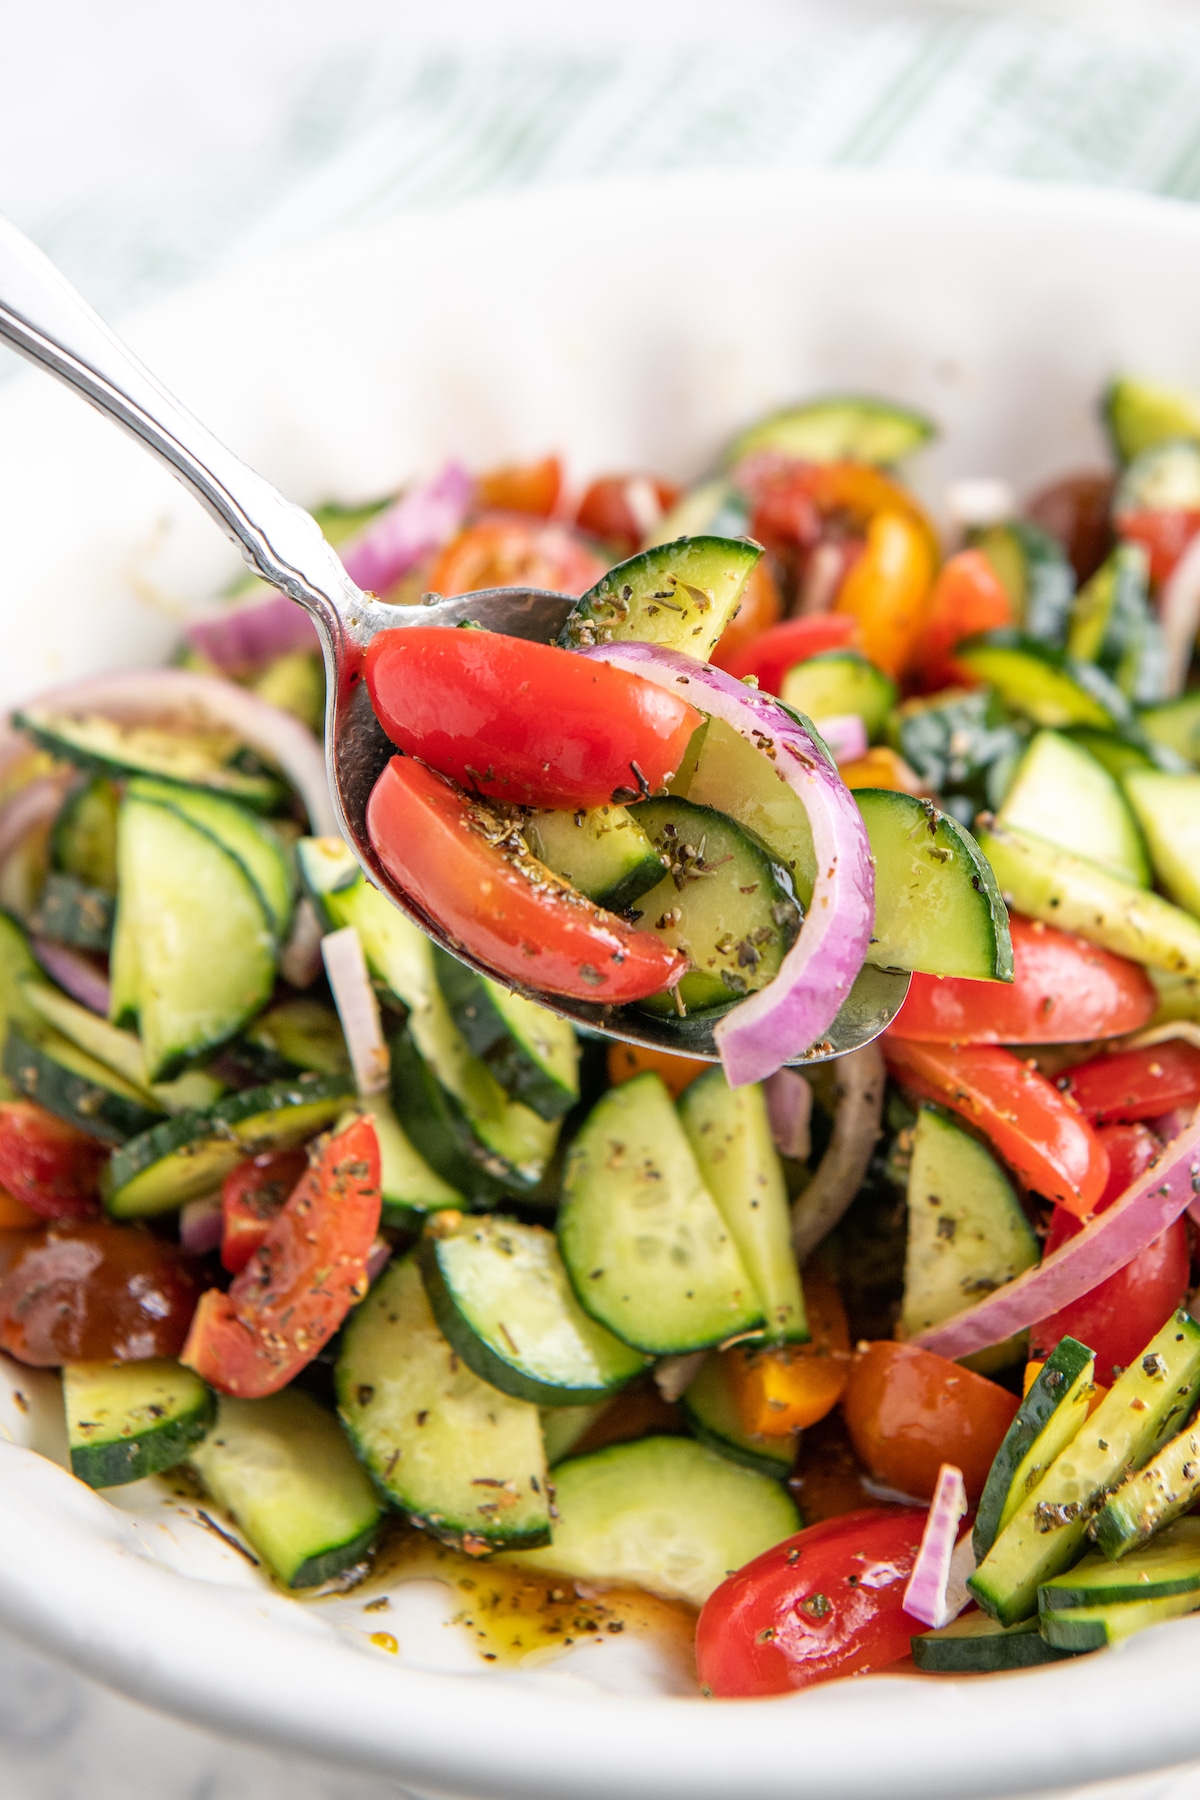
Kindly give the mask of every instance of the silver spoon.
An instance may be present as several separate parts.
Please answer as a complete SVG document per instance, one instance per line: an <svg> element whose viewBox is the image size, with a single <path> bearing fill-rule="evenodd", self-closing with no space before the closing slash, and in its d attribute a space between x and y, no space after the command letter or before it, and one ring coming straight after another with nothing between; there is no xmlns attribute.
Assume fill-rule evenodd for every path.
<svg viewBox="0 0 1200 1800"><path fill-rule="evenodd" d="M555 639L573 603L561 594L514 588L495 589L451 599L429 596L420 607L387 606L354 585L314 519L226 448L136 359L40 250L10 223L0 218L0 339L63 381L136 438L183 482L229 535L253 570L307 609L322 640L327 680L326 763L339 827L369 879L431 938L480 973L489 974L391 881L373 851L364 823L368 797L393 748L374 718L364 684L357 677L362 651L377 632L414 624L455 626L464 619L480 619L492 630L545 643ZM529 997L592 1034L715 1060L711 1017L670 1020L523 989ZM908 975L865 965L824 1041L800 1061L825 1061L871 1042L894 1017L908 990Z"/></svg>

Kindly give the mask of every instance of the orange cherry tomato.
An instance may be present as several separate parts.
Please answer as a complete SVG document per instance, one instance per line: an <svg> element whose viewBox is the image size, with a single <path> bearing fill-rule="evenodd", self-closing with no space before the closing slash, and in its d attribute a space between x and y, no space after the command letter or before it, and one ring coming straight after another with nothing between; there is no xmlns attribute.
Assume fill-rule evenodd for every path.
<svg viewBox="0 0 1200 1800"><path fill-rule="evenodd" d="M672 484L652 476L632 474L601 477L593 481L584 493L576 514L576 523L579 528L612 548L622 556L632 555L679 497L680 490Z"/></svg>
<svg viewBox="0 0 1200 1800"><path fill-rule="evenodd" d="M456 535L438 555L426 574L427 589L448 597L501 586L519 586L545 589L574 596L582 595L604 574L607 566L597 553L566 525L540 522L518 515L498 514L485 516Z"/></svg>
<svg viewBox="0 0 1200 1800"><path fill-rule="evenodd" d="M0 1188L0 1231L28 1229L34 1228L43 1223L44 1217Z"/></svg>
<svg viewBox="0 0 1200 1800"><path fill-rule="evenodd" d="M740 681L753 676L762 690L778 696L785 676L790 669L816 655L854 643L857 637L856 622L844 615L824 614L788 619L772 626L752 642L727 654L719 665Z"/></svg>
<svg viewBox="0 0 1200 1800"><path fill-rule="evenodd" d="M111 1152L108 1147L32 1101L20 1100L0 1104L0 1184L8 1196L42 1218L87 1218L99 1211L99 1178Z"/></svg>
<svg viewBox="0 0 1200 1800"><path fill-rule="evenodd" d="M940 571L932 588L925 625L913 660L920 686L929 693L951 686L973 687L978 679L954 660L952 652L966 637L1014 623L1014 609L1007 591L982 552L967 549L949 558Z"/></svg>
<svg viewBox="0 0 1200 1800"><path fill-rule="evenodd" d="M710 659L717 667L730 671L735 661L781 619L783 608L782 598L766 559L762 557L752 571L737 609L718 642Z"/></svg>
<svg viewBox="0 0 1200 1800"><path fill-rule="evenodd" d="M563 472L558 456L550 456L534 464L522 465L506 465L484 473L477 479L477 492L480 508L491 511L512 512L548 518L554 513L561 493Z"/></svg>
<svg viewBox="0 0 1200 1800"><path fill-rule="evenodd" d="M917 1346L882 1340L866 1344L853 1358L843 1402L845 1420L856 1454L875 1479L913 1498L931 1498L942 1463L949 1462L961 1468L967 1493L974 1500L982 1492L991 1464L1018 1408L1016 1397L990 1380Z"/></svg>
<svg viewBox="0 0 1200 1800"><path fill-rule="evenodd" d="M992 1045L942 1045L889 1036L884 1041L884 1055L893 1076L916 1093L959 1112L988 1137L997 1151L1026 1185L1084 1219L1091 1214L1108 1180L1108 1157L1103 1145L1076 1105L1041 1074L1006 1049Z"/></svg>
<svg viewBox="0 0 1200 1800"><path fill-rule="evenodd" d="M731 1389L743 1429L752 1435L781 1438L813 1425L829 1413L841 1397L847 1384L850 1356L848 1323L838 1288L819 1263L813 1262L803 1272L803 1291L810 1335L809 1343L763 1347L737 1346L727 1352Z"/></svg>
<svg viewBox="0 0 1200 1800"><path fill-rule="evenodd" d="M265 1153L240 1164L227 1175L222 1184L222 1236L220 1254L223 1267L231 1273L238 1273L264 1242L275 1219L305 1171L308 1157L302 1148Z"/></svg>
<svg viewBox="0 0 1200 1800"><path fill-rule="evenodd" d="M619 1085L649 1070L658 1074L674 1098L678 1097L692 1081L712 1067L712 1063L650 1047L613 1041L607 1051L607 1070L610 1084Z"/></svg>
<svg viewBox="0 0 1200 1800"><path fill-rule="evenodd" d="M834 602L834 611L854 617L858 623L863 651L867 657L895 680L904 676L921 638L936 564L928 533L908 512L881 511L868 523L865 550L849 569Z"/></svg>
<svg viewBox="0 0 1200 1800"><path fill-rule="evenodd" d="M920 778L899 754L887 746L871 746L862 756L839 764L839 774L850 789L878 788L920 796L927 792Z"/></svg>

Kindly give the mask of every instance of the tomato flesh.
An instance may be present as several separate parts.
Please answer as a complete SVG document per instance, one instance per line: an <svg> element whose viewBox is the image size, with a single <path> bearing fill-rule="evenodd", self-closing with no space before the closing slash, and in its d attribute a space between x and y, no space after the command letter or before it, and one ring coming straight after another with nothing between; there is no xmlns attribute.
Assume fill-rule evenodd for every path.
<svg viewBox="0 0 1200 1800"><path fill-rule="evenodd" d="M610 546L623 557L632 555L679 496L680 489L655 477L634 475L599 477L590 484L580 501L575 522L583 530Z"/></svg>
<svg viewBox="0 0 1200 1800"><path fill-rule="evenodd" d="M968 1497L975 1498L981 1493L995 1454L1018 1408L1015 1396L988 1379L916 1345L881 1340L867 1344L855 1355L842 1405L851 1441L860 1461L876 1479L914 1498L932 1497L941 1463L950 1462L961 1468Z"/></svg>
<svg viewBox="0 0 1200 1800"><path fill-rule="evenodd" d="M790 669L816 655L851 644L857 636L857 622L845 614L824 614L785 620L770 627L748 645L733 652L722 659L720 666L739 680L755 677L761 690L779 696L785 676Z"/></svg>
<svg viewBox="0 0 1200 1800"><path fill-rule="evenodd" d="M967 637L1013 623L1013 607L1007 592L982 552L967 549L949 558L936 577L930 598L928 614L915 656L917 681L927 693L954 685L973 687L978 679L954 660L953 649Z"/></svg>
<svg viewBox="0 0 1200 1800"><path fill-rule="evenodd" d="M232 1273L239 1272L264 1242L275 1219L308 1166L303 1148L265 1153L239 1165L226 1176L222 1185L222 1234L220 1255L223 1268Z"/></svg>
<svg viewBox="0 0 1200 1800"><path fill-rule="evenodd" d="M1182 1039L1173 1039L1154 1046L1097 1057L1068 1070L1063 1084L1083 1112L1093 1123L1134 1122L1157 1118L1177 1108L1194 1107L1200 1100L1200 1049Z"/></svg>
<svg viewBox="0 0 1200 1800"><path fill-rule="evenodd" d="M465 787L511 804L568 810L636 800L663 788L679 767L701 716L685 699L630 672L552 646L484 631L412 627L377 635L366 653L365 674L374 710L387 735L399 747Z"/></svg>
<svg viewBox="0 0 1200 1800"><path fill-rule="evenodd" d="M497 817L411 757L390 760L373 789L367 808L367 828L372 843L389 875L425 913L503 980L555 994L617 1004L646 997L676 983L688 962L651 932L635 930L580 895L511 841L497 842Z"/></svg>
<svg viewBox="0 0 1200 1800"><path fill-rule="evenodd" d="M32 1101L14 1101L0 1105L0 1187L35 1214L51 1218L88 1218L99 1211L99 1177L110 1153L107 1147Z"/></svg>
<svg viewBox="0 0 1200 1800"><path fill-rule="evenodd" d="M550 456L534 464L503 466L484 473L477 480L478 502L489 511L513 512L547 518L554 513L562 490L563 474L561 462L557 456Z"/></svg>
<svg viewBox="0 0 1200 1800"><path fill-rule="evenodd" d="M761 1555L722 1583L706 1601L696 1629L697 1670L703 1690L719 1698L748 1698L784 1693L843 1676L883 1668L907 1655L916 1622L902 1610L904 1596L927 1519L923 1509L867 1508L814 1524Z"/></svg>
<svg viewBox="0 0 1200 1800"><path fill-rule="evenodd" d="M605 572L607 565L592 548L566 526L516 514L487 515L465 529L447 544L427 571L426 582L429 590L448 597L496 587L513 586L544 589L577 597L587 591Z"/></svg>
<svg viewBox="0 0 1200 1800"><path fill-rule="evenodd" d="M177 1355L183 1346L202 1285L189 1258L178 1248L135 1227L104 1222L61 1221L32 1232L8 1233L0 1255L0 1348L24 1363L48 1368L70 1361L132 1361Z"/></svg>
<svg viewBox="0 0 1200 1800"><path fill-rule="evenodd" d="M1150 578L1156 590L1165 583L1200 528L1200 510L1187 508L1172 509L1141 509L1124 511L1118 515L1115 524L1122 541L1139 543L1148 553Z"/></svg>

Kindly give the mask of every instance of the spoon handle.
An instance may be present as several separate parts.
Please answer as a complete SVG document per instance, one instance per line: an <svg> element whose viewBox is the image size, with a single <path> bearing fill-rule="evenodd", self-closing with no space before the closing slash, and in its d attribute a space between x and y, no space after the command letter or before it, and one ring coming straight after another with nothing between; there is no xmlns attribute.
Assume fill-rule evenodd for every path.
<svg viewBox="0 0 1200 1800"><path fill-rule="evenodd" d="M54 375L136 438L187 486L228 534L254 570L309 610L335 663L348 635L343 621L366 603L313 518L227 448L145 368L42 252L10 222L0 216L0 340Z"/></svg>

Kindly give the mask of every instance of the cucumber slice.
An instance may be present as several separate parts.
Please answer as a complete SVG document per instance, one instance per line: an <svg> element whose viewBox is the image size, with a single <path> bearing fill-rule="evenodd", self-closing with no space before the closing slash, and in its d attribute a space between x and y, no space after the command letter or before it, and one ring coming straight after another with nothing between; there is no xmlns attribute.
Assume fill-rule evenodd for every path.
<svg viewBox="0 0 1200 1800"><path fill-rule="evenodd" d="M473 1552L547 1542L551 1533L548 1486L537 1408L486 1385L464 1364L437 1328L415 1260L411 1256L387 1269L349 1321L335 1372L340 1413L360 1456L388 1497L435 1537Z"/></svg>
<svg viewBox="0 0 1200 1800"><path fill-rule="evenodd" d="M39 1023L39 1016L30 1003L26 990L26 982L41 980L41 972L33 956L23 930L7 913L0 911L0 1047L2 1047L10 1024L14 1023L36 1028Z"/></svg>
<svg viewBox="0 0 1200 1800"><path fill-rule="evenodd" d="M744 828L717 810L672 797L644 801L633 810L668 872L641 900L636 915L669 945L689 955L692 967L677 986L679 1001L691 1011L726 1004L764 986L775 977L799 930L802 917L785 870L772 860L765 846ZM674 1013L677 1005L674 994L664 994L640 1003L647 1011Z"/></svg>
<svg viewBox="0 0 1200 1800"><path fill-rule="evenodd" d="M880 966L986 980L1012 981L1014 967L1006 907L988 862L967 829L926 801L885 789L860 789L854 796L866 826L876 867L876 917L869 959Z"/></svg>
<svg viewBox="0 0 1200 1800"><path fill-rule="evenodd" d="M971 544L984 554L1007 591L1025 635L1040 642L1060 647L1065 640L1076 582L1073 569L1060 543L1050 534L1027 521L1013 520L971 534Z"/></svg>
<svg viewBox="0 0 1200 1800"><path fill-rule="evenodd" d="M325 686L323 665L318 654L304 650L295 650L275 657L253 681L252 690L261 699L300 719L315 735L320 736L325 708Z"/></svg>
<svg viewBox="0 0 1200 1800"><path fill-rule="evenodd" d="M722 1216L761 1301L767 1322L764 1336L768 1342L805 1342L810 1338L793 1242L787 1192L779 1156L775 1149L763 1089L758 1084L732 1090L719 1066L692 1080L679 1100L679 1116L703 1179Z"/></svg>
<svg viewBox="0 0 1200 1800"><path fill-rule="evenodd" d="M1151 745L1175 754L1193 765L1200 763L1200 688L1195 688L1177 699L1143 709L1138 716L1139 727Z"/></svg>
<svg viewBox="0 0 1200 1800"><path fill-rule="evenodd" d="M547 1121L507 1096L483 1063L469 1053L439 994L436 1007L410 1017L409 1026L392 1040L392 1095L398 1119L419 1153L447 1182L469 1196L488 1202L500 1192L525 1193L538 1185L557 1143L558 1123Z"/></svg>
<svg viewBox="0 0 1200 1800"><path fill-rule="evenodd" d="M1123 377L1113 381L1102 401L1102 415L1118 459L1129 463L1144 452L1171 439L1200 439L1200 400L1185 391Z"/></svg>
<svg viewBox="0 0 1200 1800"><path fill-rule="evenodd" d="M1147 1347L1147 1351L1118 1378L1100 1404L1051 1465L1033 1491L1025 1497L967 1584L983 1608L1002 1623L1011 1624L1035 1611L1038 1588L1076 1561L1092 1513L1099 1509L1104 1493L1126 1470L1141 1468L1187 1417L1200 1391L1200 1325L1178 1311Z"/></svg>
<svg viewBox="0 0 1200 1800"><path fill-rule="evenodd" d="M194 1445L205 1436L216 1414L214 1395L194 1372L170 1358L115 1364L91 1362L65 1364L62 1375L72 1474L95 1489L127 1484L170 1468L188 1457Z"/></svg>
<svg viewBox="0 0 1200 1800"><path fill-rule="evenodd" d="M430 941L374 887L369 884L344 841L333 838L303 838L295 846L299 875L326 928L333 931L353 924L358 931L370 973L400 1005L419 1011L429 1005L436 990Z"/></svg>
<svg viewBox="0 0 1200 1800"><path fill-rule="evenodd" d="M798 1530L802 1521L792 1500L779 1481L750 1472L686 1438L652 1437L608 1447L558 1465L555 1472L557 1519L547 1548L520 1554L518 1560L527 1566L559 1571L576 1579L630 1583L654 1593L700 1606L726 1576Z"/></svg>
<svg viewBox="0 0 1200 1800"><path fill-rule="evenodd" d="M531 854L597 904L620 913L661 879L662 865L643 830L624 806L606 805L574 812L548 811L532 813L523 830Z"/></svg>
<svg viewBox="0 0 1200 1800"><path fill-rule="evenodd" d="M742 1426L728 1377L729 1359L715 1350L707 1355L700 1369L681 1397L680 1404L696 1438L710 1449L762 1475L786 1481L795 1459L796 1438L771 1438L752 1436Z"/></svg>
<svg viewBox="0 0 1200 1800"><path fill-rule="evenodd" d="M373 1095L369 1103L380 1147L382 1208L381 1223L392 1228L419 1231L430 1214L449 1208L459 1209L465 1204L463 1196L433 1170L417 1150L401 1127L389 1102L381 1095Z"/></svg>
<svg viewBox="0 0 1200 1800"><path fill-rule="evenodd" d="M907 1242L900 1326L902 1335L908 1339L954 1315L1039 1262L1038 1241L1005 1174L983 1144L933 1108L921 1106L915 1128L907 1189Z"/></svg>
<svg viewBox="0 0 1200 1800"><path fill-rule="evenodd" d="M479 975L440 949L434 950L438 981L454 1022L471 1052L481 1058L503 1090L549 1122L561 1118L579 1100L579 1047L572 1025L544 1008Z"/></svg>
<svg viewBox="0 0 1200 1800"><path fill-rule="evenodd" d="M973 1546L977 1563L983 1560L1024 1499L1035 1489L1050 1465L1075 1437L1085 1421L1094 1392L1094 1354L1070 1336L1062 1338L1033 1381L994 1459L979 1505L973 1530Z"/></svg>
<svg viewBox="0 0 1200 1800"><path fill-rule="evenodd" d="M936 437L936 427L925 414L871 397L833 396L802 403L767 416L738 435L725 454L725 466L733 466L754 452L767 451L806 462L824 463L851 460L887 467L905 459Z"/></svg>
<svg viewBox="0 0 1200 1800"><path fill-rule="evenodd" d="M576 602L560 636L560 643L571 650L597 643L631 640L655 643L705 662L733 615L763 550L747 539L698 536L658 545L617 565Z"/></svg>
<svg viewBox="0 0 1200 1800"><path fill-rule="evenodd" d="M10 1023L3 1054L4 1072L17 1091L88 1134L110 1144L119 1145L152 1127L162 1115L150 1094L138 1089L55 1031Z"/></svg>
<svg viewBox="0 0 1200 1800"><path fill-rule="evenodd" d="M1039 1588L1039 1612L1043 1615L1052 1612L1168 1598L1200 1590L1200 1518L1181 1519L1155 1537L1153 1541L1117 1562L1099 1553L1089 1553L1070 1570L1049 1580Z"/></svg>
<svg viewBox="0 0 1200 1800"><path fill-rule="evenodd" d="M572 1451L606 1410L609 1403L606 1401L582 1407L556 1407L541 1410L540 1417L546 1460L551 1470Z"/></svg>
<svg viewBox="0 0 1200 1800"><path fill-rule="evenodd" d="M1169 439L1141 452L1123 471L1113 498L1112 511L1115 517L1131 512L1183 511L1200 509L1200 442L1183 439Z"/></svg>
<svg viewBox="0 0 1200 1800"><path fill-rule="evenodd" d="M203 1070L193 1070L171 1082L151 1085L146 1082L144 1058L139 1040L133 1033L122 1031L42 981L23 982L22 990L33 1015L132 1086L145 1106L154 1112L174 1113L186 1110L203 1110L215 1104L225 1090L221 1082Z"/></svg>
<svg viewBox="0 0 1200 1800"><path fill-rule="evenodd" d="M193 1198L212 1192L235 1165L251 1156L300 1144L334 1122L354 1094L349 1078L302 1075L294 1080L242 1091L219 1102L209 1113L184 1112L151 1128L119 1148L101 1179L105 1206L111 1216L121 1218L143 1217L174 1210Z"/></svg>
<svg viewBox="0 0 1200 1800"><path fill-rule="evenodd" d="M998 824L1040 837L1057 848L1088 859L1118 878L1144 888L1150 886L1150 870L1141 833L1119 784L1083 747L1058 733L1044 729L1035 735L996 816Z"/></svg>
<svg viewBox="0 0 1200 1800"><path fill-rule="evenodd" d="M304 1070L329 1075L345 1075L350 1073L350 1061L340 1021L335 1011L324 1003L304 997L296 997L276 1004L258 1016L246 1029L239 1050L249 1046L253 1055L261 1058L264 1076L280 1076L291 1070Z"/></svg>
<svg viewBox="0 0 1200 1800"><path fill-rule="evenodd" d="M284 1585L293 1589L316 1587L358 1566L370 1554L381 1512L370 1480L356 1458L337 1420L304 1392L292 1387L267 1398L247 1400L220 1397L216 1422L190 1459L211 1497L231 1515L254 1548Z"/></svg>
<svg viewBox="0 0 1200 1800"><path fill-rule="evenodd" d="M1079 725L1101 729L1134 731L1131 706L1119 687L1092 664L1076 661L1051 647L1014 632L995 631L979 637L956 649L955 656L979 679L990 684L1009 707L1040 725L1055 728Z"/></svg>
<svg viewBox="0 0 1200 1800"><path fill-rule="evenodd" d="M1194 1424L1165 1445L1139 1472L1130 1474L1111 1493L1091 1526L1093 1538L1104 1555L1114 1561L1145 1545L1157 1532L1191 1510L1200 1495L1200 1431Z"/></svg>
<svg viewBox="0 0 1200 1800"><path fill-rule="evenodd" d="M282 783L272 775L245 772L230 761L237 749L236 739L224 732L186 734L144 725L125 725L99 715L76 717L35 706L14 714L14 723L54 756L104 777L153 776L170 783L222 793L262 811L270 811L282 797Z"/></svg>
<svg viewBox="0 0 1200 1800"><path fill-rule="evenodd" d="M275 976L275 947L268 919L243 867L213 838L172 809L126 797L121 808L118 835L119 868L118 941L122 917L135 942L137 1010L148 1075L152 1081L171 1077L190 1059L232 1037L268 1000ZM111 1016L118 1021L126 1001L126 986L115 983Z"/></svg>
<svg viewBox="0 0 1200 1800"><path fill-rule="evenodd" d="M847 650L836 650L813 656L786 673L781 690L782 700L814 720L855 713L862 718L869 738L873 742L878 738L897 699L895 684L860 653Z"/></svg>
<svg viewBox="0 0 1200 1800"><path fill-rule="evenodd" d="M114 783L98 776L75 789L67 798L51 832L49 850L53 869L109 894L115 893L117 883L116 838L119 795Z"/></svg>
<svg viewBox="0 0 1200 1800"><path fill-rule="evenodd" d="M888 741L916 773L927 790L941 795L944 805L953 800L955 815L969 823L983 806L996 804L1026 741L1027 727L1015 725L991 689L981 688L969 691L952 690L932 699L909 699L893 711L888 723Z"/></svg>
<svg viewBox="0 0 1200 1800"><path fill-rule="evenodd" d="M739 538L749 534L750 508L745 496L724 477L715 477L685 492L673 507L666 511L643 543L643 550L685 538L708 535L726 538Z"/></svg>
<svg viewBox="0 0 1200 1800"><path fill-rule="evenodd" d="M914 1666L923 1673L946 1674L983 1674L1038 1666L1063 1659L1072 1652L1053 1647L1041 1637L1035 1617L1005 1628L983 1612L972 1611L939 1630L913 1636L910 1642Z"/></svg>
<svg viewBox="0 0 1200 1800"><path fill-rule="evenodd" d="M1200 976L1200 925L1190 915L1155 894L1114 878L1091 862L1058 850L1043 840L998 825L980 834L979 846L1009 904L1015 911L1077 933L1092 942L1139 962L1174 973Z"/></svg>
<svg viewBox="0 0 1200 1800"><path fill-rule="evenodd" d="M1113 733L1099 731L1089 728L1074 728L1069 735L1069 741L1086 751L1118 782L1122 782L1127 774L1159 767L1150 749Z"/></svg>
<svg viewBox="0 0 1200 1800"><path fill-rule="evenodd" d="M695 805L713 809L728 816L766 846L771 857L787 870L802 908L809 905L817 873L811 828L803 803L778 773L771 761L724 721L710 716L694 735L680 778L672 786L673 793Z"/></svg>
<svg viewBox="0 0 1200 1800"><path fill-rule="evenodd" d="M73 876L52 871L48 876L29 922L31 931L38 935L85 950L107 951L111 942L115 902L113 893L86 885Z"/></svg>
<svg viewBox="0 0 1200 1800"><path fill-rule="evenodd" d="M1100 666L1132 700L1142 704L1161 700L1166 690L1167 658L1163 632L1149 605L1149 559L1141 544L1120 544L1075 597L1066 647L1070 656Z"/></svg>
<svg viewBox="0 0 1200 1800"><path fill-rule="evenodd" d="M651 1354L669 1354L707 1347L763 1325L763 1307L729 1230L707 1190L664 1083L655 1073L645 1073L607 1092L592 1111L567 1154L558 1237L571 1282L585 1310L624 1341Z"/></svg>
<svg viewBox="0 0 1200 1800"><path fill-rule="evenodd" d="M1119 1643L1139 1632L1200 1609L1200 1588L1178 1595L1148 1601L1049 1612L1041 1616L1038 1628L1048 1644L1069 1653L1079 1654Z"/></svg>
<svg viewBox="0 0 1200 1800"><path fill-rule="evenodd" d="M419 1245L418 1261L435 1319L448 1342L480 1379L512 1397L543 1407L581 1405L608 1398L644 1370L646 1360L585 1314L574 1296L554 1235L543 1227L490 1216L472 1220L444 1220Z"/></svg>
<svg viewBox="0 0 1200 1800"><path fill-rule="evenodd" d="M1125 779L1125 792L1143 830L1158 881L1169 897L1192 915L1200 915L1200 774L1170 774L1155 772L1135 772Z"/></svg>
<svg viewBox="0 0 1200 1800"><path fill-rule="evenodd" d="M214 839L238 862L258 896L276 938L284 941L290 925L294 896L291 866L282 843L273 827L233 800L196 789L188 789L153 780L139 779L130 782L127 792L131 799L166 806Z"/></svg>

